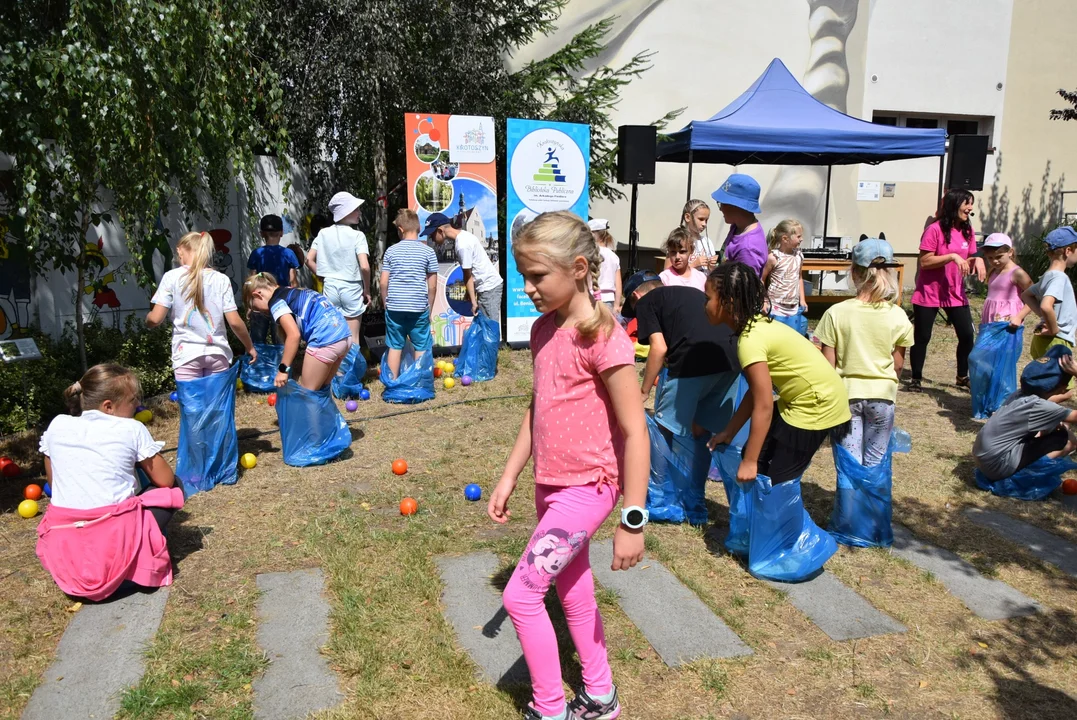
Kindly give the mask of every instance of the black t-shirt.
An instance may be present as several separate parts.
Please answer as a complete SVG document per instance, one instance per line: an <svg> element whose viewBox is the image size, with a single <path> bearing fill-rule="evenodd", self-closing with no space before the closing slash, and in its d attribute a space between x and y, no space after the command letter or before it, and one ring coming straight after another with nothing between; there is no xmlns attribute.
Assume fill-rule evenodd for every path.
<svg viewBox="0 0 1077 720"><path fill-rule="evenodd" d="M696 288L683 286L664 286L650 291L636 302L637 331L638 343L647 345L653 333L662 333L668 349L666 360L670 378L695 377L730 371L740 372L735 339L727 325L711 325L705 312L706 294Z"/></svg>

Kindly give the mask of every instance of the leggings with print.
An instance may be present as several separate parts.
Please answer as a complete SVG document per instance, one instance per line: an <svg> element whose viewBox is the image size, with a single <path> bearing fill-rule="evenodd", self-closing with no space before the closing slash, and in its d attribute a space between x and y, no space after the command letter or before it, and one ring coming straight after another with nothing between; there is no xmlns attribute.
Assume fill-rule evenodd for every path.
<svg viewBox="0 0 1077 720"><path fill-rule="evenodd" d="M850 402L851 419L849 432L842 438L833 437L863 466L868 467L880 464L886 456L895 419L895 407L892 401L880 399L857 399Z"/></svg>
<svg viewBox="0 0 1077 720"><path fill-rule="evenodd" d="M606 650L603 625L594 593L594 582L589 560L589 540L614 508L619 498L619 490L603 483L568 487L537 485L535 494L538 524L503 594L503 603L519 637L532 682L535 709L543 715L557 715L564 710L565 702L558 648L554 629L544 603L544 597L551 584L555 584L580 661L585 689L591 695L604 695L612 691L612 678Z"/></svg>

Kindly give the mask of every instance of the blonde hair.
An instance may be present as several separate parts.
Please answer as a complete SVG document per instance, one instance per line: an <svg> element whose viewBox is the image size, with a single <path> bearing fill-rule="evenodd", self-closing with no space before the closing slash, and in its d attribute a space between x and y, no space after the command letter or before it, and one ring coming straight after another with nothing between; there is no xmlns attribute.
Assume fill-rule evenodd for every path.
<svg viewBox="0 0 1077 720"><path fill-rule="evenodd" d="M214 253L214 243L212 237L207 232L189 232L182 236L177 244L177 249L183 248L191 254L191 258L184 284L184 296L188 303L193 304L200 314L205 314L205 305L203 289L203 271L209 267Z"/></svg>
<svg viewBox="0 0 1077 720"><path fill-rule="evenodd" d="M249 315L254 292L261 290L266 290L275 291L279 286L277 279L272 273L266 272L258 272L251 276L244 282L243 289L243 301Z"/></svg>
<svg viewBox="0 0 1077 720"><path fill-rule="evenodd" d="M791 236L798 230L803 231L803 226L797 219L785 219L777 224L770 232L767 238L768 248L772 250L778 248L783 236Z"/></svg>
<svg viewBox="0 0 1077 720"><path fill-rule="evenodd" d="M704 200L696 199L692 199L686 203L682 210L680 225L682 227L686 227L686 218L694 218L694 214L701 208L707 208L709 211L709 206Z"/></svg>
<svg viewBox="0 0 1077 720"><path fill-rule="evenodd" d="M596 231L592 231L594 235L597 244L604 247L612 249L614 246L614 239L607 229Z"/></svg>
<svg viewBox="0 0 1077 720"><path fill-rule="evenodd" d="M396 217L394 223L400 230L408 232L419 232L420 225L417 213L413 210L406 208L401 208L398 212Z"/></svg>
<svg viewBox="0 0 1077 720"><path fill-rule="evenodd" d="M594 300L594 293L598 291L598 273L602 261L598 246L587 224L574 214L567 211L544 212L520 229L518 237L514 239L512 251L518 263L521 253L532 252L543 255L562 268L570 269L576 257L583 257L588 263L589 295L594 309L591 317L575 327L582 337L589 340L595 339L600 331L609 336L617 323L607 304Z"/></svg>
<svg viewBox="0 0 1077 720"><path fill-rule="evenodd" d="M858 295L865 292L869 295L868 303L877 304L892 300L897 295L897 287L896 282L888 267L881 265L874 265L866 267L853 264L851 274Z"/></svg>
<svg viewBox="0 0 1077 720"><path fill-rule="evenodd" d="M694 250L694 242L685 226L679 226L671 231L667 237L664 246L665 251L668 255L687 246L689 254Z"/></svg>
<svg viewBox="0 0 1077 720"><path fill-rule="evenodd" d="M137 375L129 369L114 363L102 363L89 368L83 376L64 391L63 395L70 414L79 417L83 411L97 409L107 400L117 403L125 399L131 399L138 403L141 399L142 391Z"/></svg>

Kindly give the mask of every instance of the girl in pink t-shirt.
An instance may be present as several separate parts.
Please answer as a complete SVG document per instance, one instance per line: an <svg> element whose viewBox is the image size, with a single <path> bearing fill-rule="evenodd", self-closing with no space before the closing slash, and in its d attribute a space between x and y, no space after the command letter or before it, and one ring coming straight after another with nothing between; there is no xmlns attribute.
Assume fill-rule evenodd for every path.
<svg viewBox="0 0 1077 720"><path fill-rule="evenodd" d="M619 495L624 494L624 505L613 543L613 570L629 569L642 559L649 460L649 443L634 363L634 347L605 304L594 298L601 256L587 225L570 212L544 213L522 228L512 250L528 296L543 315L532 325L533 396L502 476L488 502L489 517L504 524L510 515L506 505L529 458L533 459L538 524L503 594L504 606L518 634L533 686L533 702L524 713L529 720L565 720L569 718L617 718L621 710L611 675L589 559L589 540L616 506ZM582 667L583 686L566 706L556 636L543 600L554 580Z"/></svg>
<svg viewBox="0 0 1077 720"><path fill-rule="evenodd" d="M691 266L690 261L693 251L693 241L687 230L683 227L678 227L673 230L667 238L665 249L670 265L660 273L660 278L663 284L667 286L675 285L694 287L700 291L704 291L707 275Z"/></svg>

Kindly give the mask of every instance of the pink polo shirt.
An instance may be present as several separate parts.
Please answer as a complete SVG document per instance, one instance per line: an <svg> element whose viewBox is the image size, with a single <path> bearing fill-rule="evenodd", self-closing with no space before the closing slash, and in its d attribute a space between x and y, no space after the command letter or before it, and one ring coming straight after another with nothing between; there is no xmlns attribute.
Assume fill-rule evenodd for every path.
<svg viewBox="0 0 1077 720"><path fill-rule="evenodd" d="M925 269L921 267L917 273L915 291L912 298L912 304L927 307L943 308L965 306L969 304L964 287L964 276L956 263L950 262L939 268ZM947 242L943 237L940 225L936 220L923 233L920 245L920 251L930 251L940 256L955 253L966 260L976 253L977 247L974 233L970 242L957 228L952 228Z"/></svg>
<svg viewBox="0 0 1077 720"><path fill-rule="evenodd" d="M536 483L555 486L575 486L604 481L620 486L624 454L624 439L607 390L600 376L602 372L618 366L634 364L634 347L626 332L617 324L608 338L602 332L593 340L583 340L575 328L557 328L555 313L546 313L532 325L530 340L534 369L532 431L532 453Z"/></svg>

